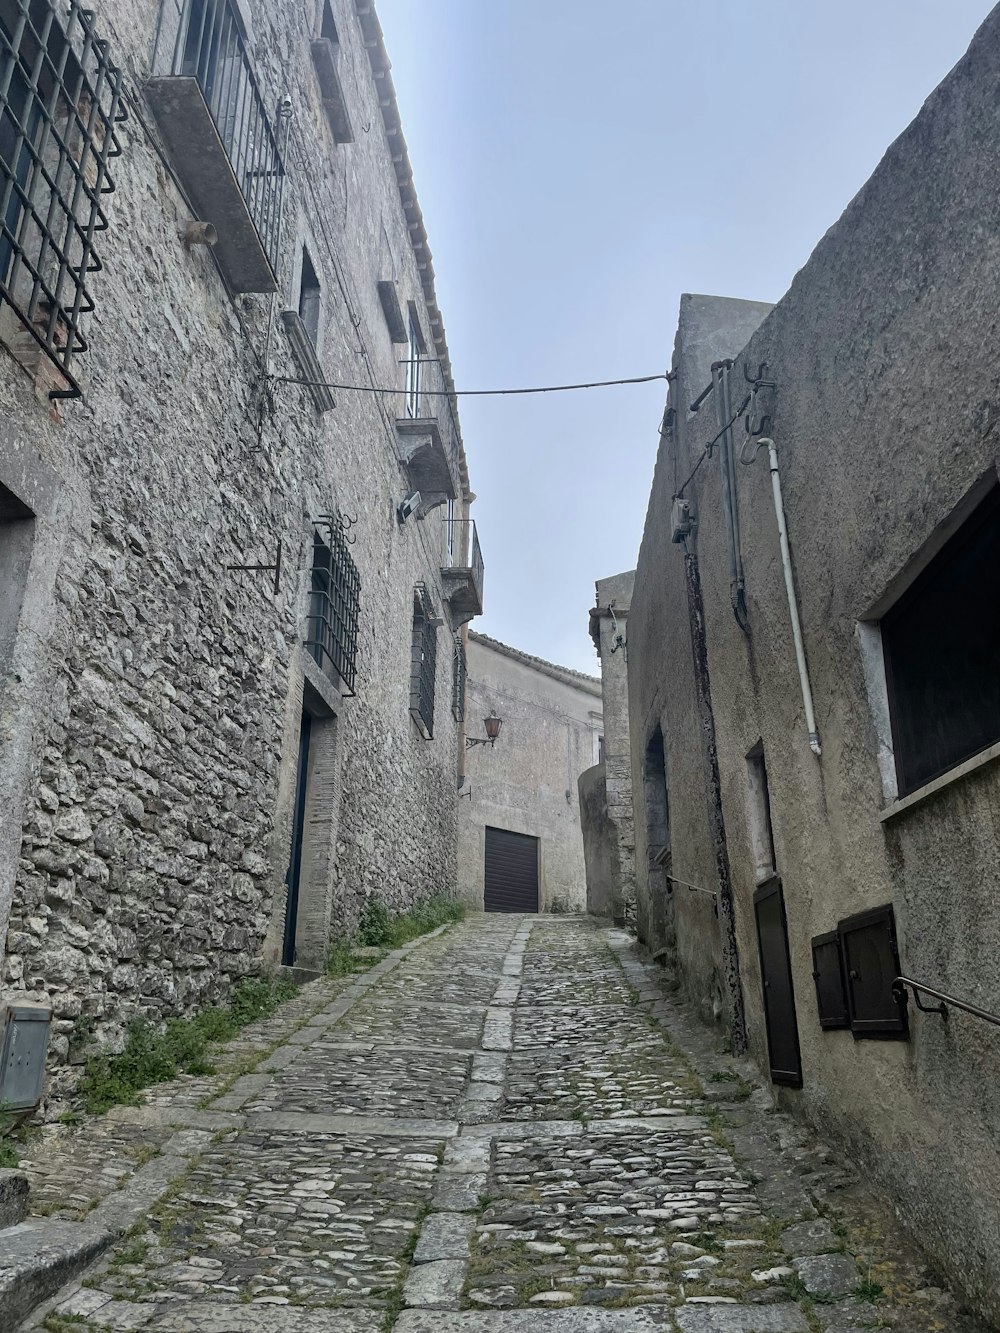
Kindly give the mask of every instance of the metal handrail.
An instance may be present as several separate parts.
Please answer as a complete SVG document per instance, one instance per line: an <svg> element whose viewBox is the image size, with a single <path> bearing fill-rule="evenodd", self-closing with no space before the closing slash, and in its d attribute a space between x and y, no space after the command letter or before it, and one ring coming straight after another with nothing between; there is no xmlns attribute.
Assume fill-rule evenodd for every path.
<svg viewBox="0 0 1000 1333"><path fill-rule="evenodd" d="M898 1003L905 1004L908 998L906 987L912 989L915 1003L921 1012L938 1014L947 1021L949 1005L983 1020L1000 1028L1000 1015L993 1014L983 1009L905 976L898 976L892 984L892 992ZM920 1001L920 992L941 1001L938 1006L926 1006Z"/></svg>

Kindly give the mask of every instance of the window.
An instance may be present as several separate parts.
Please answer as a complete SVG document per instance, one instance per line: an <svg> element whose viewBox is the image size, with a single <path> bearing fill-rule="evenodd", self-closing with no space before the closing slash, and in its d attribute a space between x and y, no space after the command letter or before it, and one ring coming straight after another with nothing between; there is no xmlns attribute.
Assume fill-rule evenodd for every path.
<svg viewBox="0 0 1000 1333"><path fill-rule="evenodd" d="M335 44L339 43L339 39L335 23L330 0L324 0L320 35L322 39L327 40Z"/></svg>
<svg viewBox="0 0 1000 1333"><path fill-rule="evenodd" d="M319 280L307 249L303 248L298 311L306 332L314 347L318 346L320 321L321 291Z"/></svg>
<svg viewBox="0 0 1000 1333"><path fill-rule="evenodd" d="M908 1025L906 1005L897 1001L892 986L900 971L893 907L886 905L853 916L838 923L838 932L842 954L851 1030L855 1038L908 1039Z"/></svg>
<svg viewBox="0 0 1000 1333"><path fill-rule="evenodd" d="M467 656L464 642L461 635L454 636L453 690L452 710L455 721L462 722L465 716L465 705L467 670Z"/></svg>
<svg viewBox="0 0 1000 1333"><path fill-rule="evenodd" d="M411 652L410 713L425 739L433 738L438 620L425 587L419 584L414 593Z"/></svg>
<svg viewBox="0 0 1000 1333"><path fill-rule="evenodd" d="M598 755L598 764L604 763L605 757L605 739L603 735L599 735L597 739Z"/></svg>
<svg viewBox="0 0 1000 1333"><path fill-rule="evenodd" d="M94 249L94 236L109 225L101 200L115 188L108 174L108 160L121 152L114 125L125 118L121 108L122 75L109 59L108 46L94 31L91 12L73 0L0 0L0 88L8 90L0 105L0 291L20 322L12 341L14 353L35 343L61 373L50 397L77 397L81 390L72 368L72 357L87 350L80 317L94 309L88 280L101 266Z"/></svg>
<svg viewBox="0 0 1000 1333"><path fill-rule="evenodd" d="M310 600L305 646L322 670L335 672L349 692L353 690L355 682L360 591L360 576L352 558L348 544L338 520L333 518L323 521L323 531L318 527L314 529Z"/></svg>
<svg viewBox="0 0 1000 1333"><path fill-rule="evenodd" d="M1000 740L1000 487L995 486L899 599L882 617L880 624L893 747L899 796L908 794Z"/></svg>
<svg viewBox="0 0 1000 1333"><path fill-rule="evenodd" d="M411 311L409 323L405 386L405 411L407 417L416 418L420 417L421 363L422 339L415 314Z"/></svg>
<svg viewBox="0 0 1000 1333"><path fill-rule="evenodd" d="M455 564L455 533L456 529L455 506L455 498L449 498L447 504L446 533L446 563L449 568Z"/></svg>
<svg viewBox="0 0 1000 1333"><path fill-rule="evenodd" d="M748 776L748 804L749 824L756 879L758 883L764 882L776 873L776 864L767 774L762 742L758 743L749 753L746 758Z"/></svg>
<svg viewBox="0 0 1000 1333"><path fill-rule="evenodd" d="M658 726L647 743L644 767L644 791L647 839L647 863L651 888L663 888L663 876L667 876L667 889L671 888L669 880L671 869L669 805L662 731Z"/></svg>
<svg viewBox="0 0 1000 1333"><path fill-rule="evenodd" d="M826 1030L850 1027L850 1020L844 978L840 940L837 931L812 938L813 976L816 990L818 1014L821 1028Z"/></svg>

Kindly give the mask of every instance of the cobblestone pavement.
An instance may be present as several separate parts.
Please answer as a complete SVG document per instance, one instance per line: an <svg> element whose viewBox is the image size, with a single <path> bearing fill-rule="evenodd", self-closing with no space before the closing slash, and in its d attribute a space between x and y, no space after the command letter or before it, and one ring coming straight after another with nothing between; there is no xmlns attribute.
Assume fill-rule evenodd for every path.
<svg viewBox="0 0 1000 1333"><path fill-rule="evenodd" d="M229 1046L220 1074L163 1085L142 1106L44 1136L30 1165L36 1208L110 1227L120 1236L84 1280L66 1288L25 1326L53 1330L197 1330L201 1333L648 1333L834 1333L883 1327L906 1333L985 1333L925 1272L891 1220L827 1148L771 1107L770 1098L660 986L658 971L640 961L627 937L581 918L478 917L390 956L361 978L313 983L275 1017Z"/></svg>

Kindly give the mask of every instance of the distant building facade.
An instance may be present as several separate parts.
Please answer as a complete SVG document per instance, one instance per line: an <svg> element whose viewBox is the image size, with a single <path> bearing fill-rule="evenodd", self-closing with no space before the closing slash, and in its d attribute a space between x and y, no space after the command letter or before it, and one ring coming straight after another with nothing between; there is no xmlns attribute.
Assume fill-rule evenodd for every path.
<svg viewBox="0 0 1000 1333"><path fill-rule="evenodd" d="M101 0L90 13L74 1L36 0L21 27L0 13L2 59L27 102L44 94L27 78L39 24L51 20L49 85L66 71L64 188L40 168L61 132L28 108L18 125L4 112L0 172L16 185L0 257L7 293L0 315L0 915L4 992L52 1006L53 1092L72 1085L71 1062L117 1039L132 1017L162 1018L224 999L233 981L263 963L322 969L331 935L353 928L369 895L399 911L423 895L456 889L460 724L455 715L456 635L481 606L483 574L444 329L378 20L368 0L217 0ZM93 234L100 265L80 247Z"/></svg>
<svg viewBox="0 0 1000 1333"><path fill-rule="evenodd" d="M635 572L629 571L597 581L595 605L590 613L589 630L601 663L602 702L604 722L604 738L600 763L582 775L579 783L587 873L587 911L625 923L635 919L635 843L628 708L628 622Z"/></svg>
<svg viewBox="0 0 1000 1333"><path fill-rule="evenodd" d="M800 1110L866 1170L940 1265L989 1319L1000 1320L999 1145L1000 1043L984 1019L924 992L922 1013L905 978L1000 1015L1000 476L1000 390L995 361L996 288L1000 258L993 228L1000 163L1000 9L992 12L964 58L929 100L775 306L697 296L682 297L670 389L629 617L629 692L640 936L674 968L682 989L769 1073L782 1107Z"/></svg>
<svg viewBox="0 0 1000 1333"><path fill-rule="evenodd" d="M459 893L474 907L491 911L583 911L586 907L586 877L577 790L579 774L598 759L603 733L600 681L556 665L469 631L465 729L470 738L484 737L484 719L492 713L503 722L496 745L475 745L468 750L465 786L460 798Z"/></svg>

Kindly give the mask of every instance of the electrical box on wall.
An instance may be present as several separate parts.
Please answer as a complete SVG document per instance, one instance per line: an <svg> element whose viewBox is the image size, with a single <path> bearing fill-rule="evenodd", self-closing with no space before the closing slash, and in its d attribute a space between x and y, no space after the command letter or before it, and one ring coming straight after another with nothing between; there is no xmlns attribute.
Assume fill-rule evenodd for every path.
<svg viewBox="0 0 1000 1333"><path fill-rule="evenodd" d="M694 520L688 501L681 497L675 497L672 504L671 517L671 540L675 543L679 543L692 532Z"/></svg>
<svg viewBox="0 0 1000 1333"><path fill-rule="evenodd" d="M52 1012L48 1007L28 1001L11 1001L0 1007L0 1107L7 1111L31 1111L41 1099Z"/></svg>

